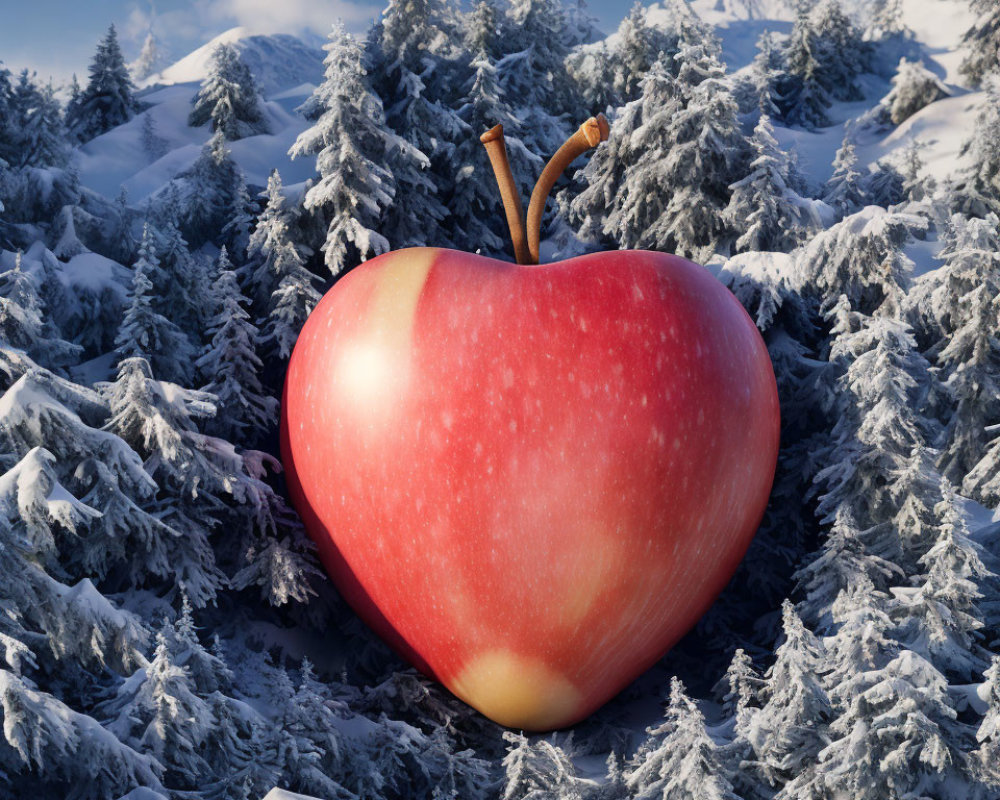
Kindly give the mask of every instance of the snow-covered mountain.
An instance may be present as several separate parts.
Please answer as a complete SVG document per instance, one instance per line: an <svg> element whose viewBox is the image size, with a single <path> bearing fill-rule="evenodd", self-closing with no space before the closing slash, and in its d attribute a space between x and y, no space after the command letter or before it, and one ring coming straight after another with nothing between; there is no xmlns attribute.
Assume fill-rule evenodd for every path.
<svg viewBox="0 0 1000 800"><path fill-rule="evenodd" d="M301 38L288 34L254 35L245 28L235 27L217 36L181 59L144 79L141 83L142 87L191 83L199 83L207 77L210 71L214 52L220 44L234 45L266 98L306 84L313 85L318 84L323 74L323 52L312 43L308 43Z"/></svg>

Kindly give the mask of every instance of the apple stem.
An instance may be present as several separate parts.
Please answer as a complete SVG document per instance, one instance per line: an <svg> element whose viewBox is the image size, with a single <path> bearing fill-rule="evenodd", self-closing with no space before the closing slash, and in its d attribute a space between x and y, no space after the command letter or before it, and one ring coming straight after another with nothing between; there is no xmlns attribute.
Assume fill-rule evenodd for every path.
<svg viewBox="0 0 1000 800"><path fill-rule="evenodd" d="M498 124L482 135L480 139L487 151L501 195L517 263L522 264L537 263L537 259L532 262L529 250L525 230L523 205L508 159L502 124Z"/></svg>
<svg viewBox="0 0 1000 800"><path fill-rule="evenodd" d="M528 245L530 253L530 263L535 264L539 263L540 235L542 219L547 199L556 181L575 159L588 150L607 140L609 135L609 124L602 113L585 121L580 127L559 149L547 163L532 192L527 213Z"/></svg>

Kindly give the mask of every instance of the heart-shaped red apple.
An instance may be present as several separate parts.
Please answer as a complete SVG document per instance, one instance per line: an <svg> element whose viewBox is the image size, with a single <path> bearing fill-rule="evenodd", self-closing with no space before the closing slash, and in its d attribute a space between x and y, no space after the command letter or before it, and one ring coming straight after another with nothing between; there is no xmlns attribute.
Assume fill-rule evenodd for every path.
<svg viewBox="0 0 1000 800"><path fill-rule="evenodd" d="M544 265L513 264L447 249L419 248L388 253L359 266L340 280L313 311L301 333L288 366L282 414L282 452L292 494L329 574L359 615L402 656L490 718L517 729L544 730L570 725L594 711L663 655L701 616L728 581L748 546L768 500L778 448L779 412L774 375L764 343L742 306L707 270L677 256L641 251L604 252Z"/></svg>

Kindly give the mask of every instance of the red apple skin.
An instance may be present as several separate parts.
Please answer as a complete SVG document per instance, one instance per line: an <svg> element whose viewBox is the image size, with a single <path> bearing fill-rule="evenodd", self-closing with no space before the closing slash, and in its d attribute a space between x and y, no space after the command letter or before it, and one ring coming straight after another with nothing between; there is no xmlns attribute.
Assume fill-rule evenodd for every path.
<svg viewBox="0 0 1000 800"><path fill-rule="evenodd" d="M329 574L356 612L402 656L498 723L529 731L569 726L589 715L665 654L701 617L734 573L761 519L773 479L779 442L779 408L774 374L764 343L742 306L706 269L676 256L646 251L601 252L546 265L520 266L446 249L420 248L387 253L355 268L328 292L307 320L289 362L282 411L282 454L292 495Z"/></svg>

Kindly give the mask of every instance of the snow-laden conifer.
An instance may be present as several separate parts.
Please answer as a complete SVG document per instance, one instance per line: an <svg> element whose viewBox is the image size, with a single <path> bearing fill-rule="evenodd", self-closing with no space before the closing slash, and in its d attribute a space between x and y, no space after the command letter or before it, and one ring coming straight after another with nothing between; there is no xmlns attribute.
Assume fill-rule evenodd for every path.
<svg viewBox="0 0 1000 800"><path fill-rule="evenodd" d="M119 45L116 28L112 23L99 45L89 68L90 79L72 109L72 113L67 120L68 127L80 140L85 142L130 120L137 112L137 103L134 97L134 86Z"/></svg>
<svg viewBox="0 0 1000 800"><path fill-rule="evenodd" d="M185 334L173 323L153 308L153 278L160 265L155 252L151 227L147 224L144 229L138 257L134 269L128 305L116 338L116 350L121 360L139 356L149 360L157 375L163 379L185 383L193 377L192 362L194 352Z"/></svg>
<svg viewBox="0 0 1000 800"><path fill-rule="evenodd" d="M704 717L694 701L686 693L685 688L679 679L675 677L671 680L670 700L662 724L648 731L649 737L633 758L626 775L626 783L634 797L644 800L665 797L682 799L737 800L737 796L723 770L717 746L707 732Z"/></svg>
<svg viewBox="0 0 1000 800"><path fill-rule="evenodd" d="M236 47L231 44L223 43L217 46L212 56L212 66L197 95L188 122L195 127L210 123L212 131L219 132L229 141L234 141L261 133L269 133L269 127L260 107L260 95L252 74L242 59Z"/></svg>
<svg viewBox="0 0 1000 800"><path fill-rule="evenodd" d="M822 643L803 623L790 602L786 600L782 607L783 642L775 651L776 660L765 676L764 705L754 717L748 736L754 752L755 766L765 778L773 783L797 774L814 761L824 743L824 729L833 714L830 700L822 684L822 677L827 670L825 649Z"/></svg>
<svg viewBox="0 0 1000 800"><path fill-rule="evenodd" d="M969 0L973 11L977 15L975 23L963 36L963 43L968 49L968 53L959 70L974 84L978 84L988 75L996 71L1000 65L1000 8L990 0Z"/></svg>
<svg viewBox="0 0 1000 800"><path fill-rule="evenodd" d="M863 186L862 176L857 167L857 157L853 141L848 133L837 153L833 165L834 171L826 185L823 200L836 210L839 218L853 214L866 204L867 199Z"/></svg>
<svg viewBox="0 0 1000 800"><path fill-rule="evenodd" d="M369 87L360 47L339 23L332 29L327 46L325 80L314 94L314 103L322 112L314 126L300 135L290 151L292 158L315 155L319 180L306 194L304 207L317 210L329 221L324 249L326 265L334 275L367 258L388 251L391 242L382 231L392 236L391 245L412 244L401 231L385 224L385 214L401 184L407 192L426 191L430 205L426 210L436 223L444 214L435 210L434 187L423 172L428 162L418 150L386 128L381 102ZM396 172L394 167L404 165L404 171ZM420 226L419 218L409 223Z"/></svg>
<svg viewBox="0 0 1000 800"><path fill-rule="evenodd" d="M754 131L751 142L754 152L749 174L731 186L732 194L726 210L730 224L739 235L735 243L735 251L788 251L794 248L809 229L820 226L821 222L811 202L797 194L787 183L792 167L786 154L778 146L769 117L763 114Z"/></svg>
<svg viewBox="0 0 1000 800"><path fill-rule="evenodd" d="M274 423L277 415L277 401L265 393L260 377L263 365L258 353L260 334L243 305L244 300L224 247L216 264L216 279L212 285L215 313L210 319L208 333L211 338L207 351L196 361L197 370L206 382L203 388L215 397L216 415L209 421L208 428L214 434L230 441L251 442L260 439Z"/></svg>
<svg viewBox="0 0 1000 800"><path fill-rule="evenodd" d="M941 499L933 510L938 519L936 540L918 561L923 574L916 577L917 587L915 592L903 594L900 607L895 610L901 621L900 638L911 648L929 660L945 675L957 679L968 680L986 667L988 655L979 642L984 625L983 614L976 603L983 597L977 584L989 574L981 558L979 548L969 537L968 530L952 486L944 479L942 484Z"/></svg>

